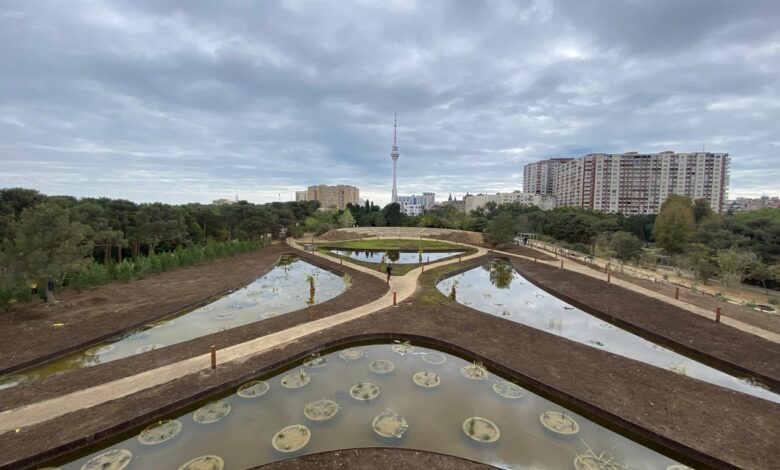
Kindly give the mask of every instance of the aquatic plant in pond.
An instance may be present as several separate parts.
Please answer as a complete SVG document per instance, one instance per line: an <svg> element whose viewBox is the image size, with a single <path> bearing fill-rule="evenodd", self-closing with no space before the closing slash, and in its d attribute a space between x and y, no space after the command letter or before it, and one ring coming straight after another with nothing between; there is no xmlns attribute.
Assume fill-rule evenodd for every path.
<svg viewBox="0 0 780 470"><path fill-rule="evenodd" d="M387 409L376 416L372 423L372 427L375 433L383 437L392 438L401 438L408 428L408 424L405 419L395 412L389 409Z"/></svg>
<svg viewBox="0 0 780 470"><path fill-rule="evenodd" d="M495 442L500 438L501 434L497 425L488 419L480 417L472 417L465 420L462 426L463 430L470 439L480 442L487 443Z"/></svg>
<svg viewBox="0 0 780 470"><path fill-rule="evenodd" d="M388 374L394 370L394 363L388 360L381 359L379 360L374 360L369 363L369 371L379 374Z"/></svg>
<svg viewBox="0 0 780 470"><path fill-rule="evenodd" d="M473 363L465 366L461 368L461 374L470 379L475 380L484 380L488 378L488 372L486 367L479 361L476 361Z"/></svg>
<svg viewBox="0 0 780 470"><path fill-rule="evenodd" d="M216 455L204 455L192 459L180 466L178 470L222 470L224 467L224 460L220 457Z"/></svg>
<svg viewBox="0 0 780 470"><path fill-rule="evenodd" d="M335 401L325 398L323 398L306 404L304 408L304 415L309 419L313 421L325 421L334 417L340 409L340 407Z"/></svg>
<svg viewBox="0 0 780 470"><path fill-rule="evenodd" d="M280 383L286 388L294 389L301 388L307 385L311 381L311 377L302 369L299 369L298 371L289 374L283 377Z"/></svg>
<svg viewBox="0 0 780 470"><path fill-rule="evenodd" d="M457 302L474 309L560 336L594 348L605 350L658 367L672 369L704 381L776 402L780 402L780 395L735 379L730 375L628 332L615 325L582 311L547 293L526 280L506 260L498 259L479 267L453 276L438 283L437 288L442 295L447 296L454 281L459 282ZM510 277L507 285L507 272Z"/></svg>
<svg viewBox="0 0 780 470"><path fill-rule="evenodd" d="M571 417L562 412L546 411L540 415L540 422L545 428L557 434L566 435L573 435L579 433L579 424Z"/></svg>
<svg viewBox="0 0 780 470"><path fill-rule="evenodd" d="M240 386L237 390L237 395L243 398L256 398L261 396L268 392L270 386L267 382L260 380L255 380L246 383Z"/></svg>
<svg viewBox="0 0 780 470"><path fill-rule="evenodd" d="M148 445L157 445L167 441L178 435L182 428L182 423L178 420L162 420L145 428L138 436L138 440L141 444Z"/></svg>
<svg viewBox="0 0 780 470"><path fill-rule="evenodd" d="M350 395L353 398L360 401L366 401L374 399L379 396L380 390L378 386L374 384L361 382L352 386L349 391Z"/></svg>
<svg viewBox="0 0 780 470"><path fill-rule="evenodd" d="M295 424L297 425L288 426L279 431L273 438L272 441L273 448L281 452L289 453L298 451L299 450L306 446L311 438L311 432L308 427L301 424Z"/></svg>

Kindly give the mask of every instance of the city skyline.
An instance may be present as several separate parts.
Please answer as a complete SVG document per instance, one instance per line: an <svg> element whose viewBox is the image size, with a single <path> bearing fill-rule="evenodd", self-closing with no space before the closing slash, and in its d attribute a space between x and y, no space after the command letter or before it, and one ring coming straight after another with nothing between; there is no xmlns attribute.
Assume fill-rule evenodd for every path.
<svg viewBox="0 0 780 470"><path fill-rule="evenodd" d="M362 197L382 205L390 201L392 162L387 157L393 112L400 114L403 156L398 165L398 194L504 192L521 189L523 166L535 160L592 153L724 151L732 156L729 198L777 195L780 109L780 44L774 25L780 23L780 7L774 2L654 2L630 5L595 3L536 1L527 4L406 2L328 6L302 2L238 2L218 8L193 1L183 11L177 2L83 1L80 8L55 2L6 2L0 9L0 27L15 39L0 44L3 83L0 87L0 187L31 187L45 193L181 203L238 197L254 202L294 199L295 190L315 184L346 184L360 187Z"/></svg>

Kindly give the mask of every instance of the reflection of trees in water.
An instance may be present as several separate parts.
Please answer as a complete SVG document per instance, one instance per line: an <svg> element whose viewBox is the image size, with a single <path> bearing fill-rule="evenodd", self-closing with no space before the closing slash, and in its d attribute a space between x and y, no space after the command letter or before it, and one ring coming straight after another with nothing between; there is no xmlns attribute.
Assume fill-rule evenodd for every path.
<svg viewBox="0 0 780 470"><path fill-rule="evenodd" d="M296 261L296 257L294 256L287 255L283 255L280 259L278 266L287 268L286 267L290 266Z"/></svg>
<svg viewBox="0 0 780 470"><path fill-rule="evenodd" d="M386 255L387 253L387 259L392 262L397 262L400 258L400 251L398 250L387 250Z"/></svg>
<svg viewBox="0 0 780 470"><path fill-rule="evenodd" d="M501 260L496 260L482 267L489 272L489 277L491 284L492 284L499 289L508 289L513 279L513 268L508 262Z"/></svg>

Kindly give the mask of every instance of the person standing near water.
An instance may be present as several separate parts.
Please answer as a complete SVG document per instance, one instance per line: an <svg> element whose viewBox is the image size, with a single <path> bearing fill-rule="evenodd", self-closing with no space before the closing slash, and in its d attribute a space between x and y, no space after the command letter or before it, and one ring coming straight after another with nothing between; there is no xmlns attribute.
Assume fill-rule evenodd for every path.
<svg viewBox="0 0 780 470"><path fill-rule="evenodd" d="M387 283L389 284L390 279L392 272L392 265L388 264L386 267L387 279Z"/></svg>

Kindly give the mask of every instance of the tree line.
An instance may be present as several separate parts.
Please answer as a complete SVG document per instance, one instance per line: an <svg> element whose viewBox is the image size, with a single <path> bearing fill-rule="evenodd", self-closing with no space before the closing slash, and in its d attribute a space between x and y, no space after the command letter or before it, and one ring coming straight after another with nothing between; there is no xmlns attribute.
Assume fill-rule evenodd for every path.
<svg viewBox="0 0 780 470"><path fill-rule="evenodd" d="M277 202L265 204L252 204L244 201L222 206L196 204L174 205L159 203L135 203L127 200L103 198L77 198L69 196L47 196L34 190L21 188L0 188L0 305L14 299L30 298L32 290L38 289L49 301L54 301L51 287L66 285L84 287L113 279L137 277L250 249L266 243L269 238L301 231L301 221L317 212L319 202Z"/></svg>

